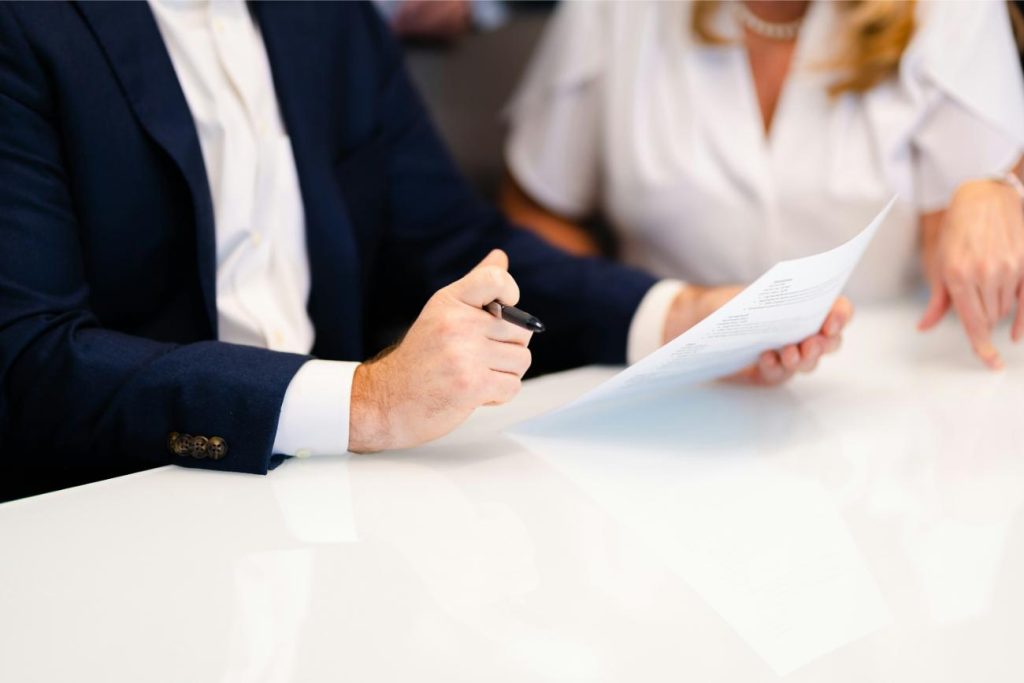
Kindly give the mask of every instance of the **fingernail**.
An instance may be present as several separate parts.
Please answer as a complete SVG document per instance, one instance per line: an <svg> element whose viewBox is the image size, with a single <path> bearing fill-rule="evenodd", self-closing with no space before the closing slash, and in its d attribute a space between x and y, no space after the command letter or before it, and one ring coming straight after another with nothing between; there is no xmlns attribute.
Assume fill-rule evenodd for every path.
<svg viewBox="0 0 1024 683"><path fill-rule="evenodd" d="M1002 361L994 346L988 345L980 349L980 355L984 362L992 369L1001 369L1003 365Z"/></svg>
<svg viewBox="0 0 1024 683"><path fill-rule="evenodd" d="M838 321L834 320L830 320L826 327L826 333L830 336L834 336L839 330L839 325Z"/></svg>

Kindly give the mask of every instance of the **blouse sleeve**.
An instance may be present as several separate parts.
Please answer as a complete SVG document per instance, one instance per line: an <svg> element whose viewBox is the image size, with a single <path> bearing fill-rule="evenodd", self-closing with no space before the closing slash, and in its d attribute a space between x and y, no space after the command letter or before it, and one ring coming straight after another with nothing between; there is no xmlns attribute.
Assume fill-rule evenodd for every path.
<svg viewBox="0 0 1024 683"><path fill-rule="evenodd" d="M569 218L583 218L595 209L600 168L601 85L604 65L605 3L567 2L561 4L553 16L522 81L506 111L511 126L505 150L506 163L513 177L529 196L550 210Z"/></svg>
<svg viewBox="0 0 1024 683"><path fill-rule="evenodd" d="M1024 151L1024 85L1006 6L1004 2L923 2L922 30L904 59L903 78L913 80L913 88L925 104L925 113L912 135L918 207L921 212L944 209L958 185L970 179L1001 174L1012 168Z"/></svg>

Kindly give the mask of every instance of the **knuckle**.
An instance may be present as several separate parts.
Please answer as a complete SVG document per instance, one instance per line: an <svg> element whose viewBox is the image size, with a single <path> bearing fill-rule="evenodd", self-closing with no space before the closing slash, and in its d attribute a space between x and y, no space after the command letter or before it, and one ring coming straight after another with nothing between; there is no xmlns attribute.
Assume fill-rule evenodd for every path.
<svg viewBox="0 0 1024 683"><path fill-rule="evenodd" d="M969 270L963 262L953 262L946 265L945 270L945 277L952 285L959 286L965 285L969 279Z"/></svg>
<svg viewBox="0 0 1024 683"><path fill-rule="evenodd" d="M999 271L1002 279L1009 279L1013 277L1018 273L1019 265L1016 259L1011 256L1006 256L1000 260Z"/></svg>
<svg viewBox="0 0 1024 683"><path fill-rule="evenodd" d="M465 365L459 365L456 369L452 379L452 387L458 394L469 394L474 392L477 388L475 375Z"/></svg>
<svg viewBox="0 0 1024 683"><path fill-rule="evenodd" d="M429 298L423 308L422 313L428 313L443 310L446 306L447 297L449 296L448 288L447 288L434 292Z"/></svg>

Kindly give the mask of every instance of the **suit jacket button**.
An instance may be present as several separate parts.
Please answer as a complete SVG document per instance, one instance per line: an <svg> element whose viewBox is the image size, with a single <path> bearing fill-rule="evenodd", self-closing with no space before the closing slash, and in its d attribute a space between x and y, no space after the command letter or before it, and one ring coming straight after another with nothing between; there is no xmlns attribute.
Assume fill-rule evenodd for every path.
<svg viewBox="0 0 1024 683"><path fill-rule="evenodd" d="M202 459L207 457L207 452L209 441L205 436L196 436L191 438L191 445L190 452L192 457L196 459Z"/></svg>
<svg viewBox="0 0 1024 683"><path fill-rule="evenodd" d="M214 436L208 440L208 447L207 451L210 458L214 460L220 460L226 455L228 448L226 441L222 437Z"/></svg>

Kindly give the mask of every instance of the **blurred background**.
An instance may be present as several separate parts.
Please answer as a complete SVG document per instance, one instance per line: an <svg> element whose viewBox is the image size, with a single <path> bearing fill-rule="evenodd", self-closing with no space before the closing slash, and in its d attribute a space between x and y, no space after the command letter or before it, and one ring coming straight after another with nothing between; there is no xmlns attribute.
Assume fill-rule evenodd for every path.
<svg viewBox="0 0 1024 683"><path fill-rule="evenodd" d="M492 8L484 26L474 25L472 19L460 25L462 29L453 35L439 26L432 36L412 31L402 36L406 46L409 69L456 161L475 187L489 199L495 199L503 168L502 148L506 133L501 114L515 89L556 3L517 0L510 2L489 2L482 5ZM382 11L393 18L402 8L407 2L381 3ZM428 6L444 4L427 1Z"/></svg>

